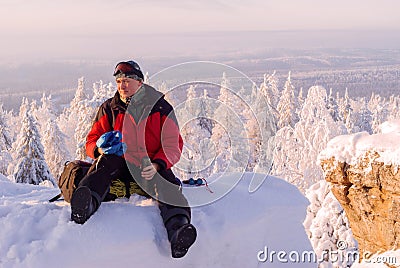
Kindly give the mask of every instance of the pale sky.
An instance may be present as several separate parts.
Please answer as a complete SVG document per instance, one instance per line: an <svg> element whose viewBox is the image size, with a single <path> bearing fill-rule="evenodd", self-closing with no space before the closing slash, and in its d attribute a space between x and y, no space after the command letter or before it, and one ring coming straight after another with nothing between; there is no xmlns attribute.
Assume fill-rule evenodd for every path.
<svg viewBox="0 0 400 268"><path fill-rule="evenodd" d="M220 40L213 41L192 37L198 33L204 33L228 31L265 31L334 30L345 31L349 30L384 31L394 36L400 35L400 1L396 0L243 0L196 1L190 0L149 0L145 1L117 0L37 0L33 1L11 0L0 0L0 23L1 43L0 60L36 57L78 58L86 56L97 58L103 54L119 56L130 50L149 55L163 55L164 48L166 53L175 53L175 50L189 51L188 47L196 44L193 53L202 51L199 41L207 48L220 46ZM266 45L277 43L270 38ZM231 43L237 43L232 38ZM232 49L235 44L229 44ZM240 35L235 36L240 40ZM257 43L262 41L252 41Z"/></svg>

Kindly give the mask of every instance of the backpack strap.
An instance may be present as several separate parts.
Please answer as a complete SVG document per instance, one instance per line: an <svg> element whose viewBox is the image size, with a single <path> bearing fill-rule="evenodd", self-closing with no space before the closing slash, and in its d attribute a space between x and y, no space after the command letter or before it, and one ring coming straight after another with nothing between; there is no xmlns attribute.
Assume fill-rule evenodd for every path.
<svg viewBox="0 0 400 268"><path fill-rule="evenodd" d="M59 194L55 196L49 200L47 201L51 203L57 201L62 195L60 192Z"/></svg>

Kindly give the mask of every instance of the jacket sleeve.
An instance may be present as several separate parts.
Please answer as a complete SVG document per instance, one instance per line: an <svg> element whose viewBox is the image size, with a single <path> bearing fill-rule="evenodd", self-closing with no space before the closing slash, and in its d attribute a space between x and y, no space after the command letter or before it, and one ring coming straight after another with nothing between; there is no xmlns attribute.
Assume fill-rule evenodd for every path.
<svg viewBox="0 0 400 268"><path fill-rule="evenodd" d="M99 107L94 122L91 129L88 134L86 140L86 154L90 157L94 159L98 157L99 155L97 148L96 143L99 137L103 134L107 132L112 131L112 128L109 122L108 113L104 110L108 107L104 104Z"/></svg>
<svg viewBox="0 0 400 268"><path fill-rule="evenodd" d="M169 169L178 162L181 156L183 145L183 140L180 134L178 124L173 110L171 110L169 114L161 116L161 147L156 153L153 158L153 162L162 166L160 168Z"/></svg>

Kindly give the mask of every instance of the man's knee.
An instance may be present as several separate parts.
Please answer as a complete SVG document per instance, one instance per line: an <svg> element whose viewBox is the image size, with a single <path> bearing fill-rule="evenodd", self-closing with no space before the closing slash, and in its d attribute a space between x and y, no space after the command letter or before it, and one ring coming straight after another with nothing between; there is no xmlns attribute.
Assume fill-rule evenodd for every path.
<svg viewBox="0 0 400 268"><path fill-rule="evenodd" d="M164 179L171 183L176 185L180 185L180 181L179 180L172 171L171 169L167 169L159 171L159 175Z"/></svg>

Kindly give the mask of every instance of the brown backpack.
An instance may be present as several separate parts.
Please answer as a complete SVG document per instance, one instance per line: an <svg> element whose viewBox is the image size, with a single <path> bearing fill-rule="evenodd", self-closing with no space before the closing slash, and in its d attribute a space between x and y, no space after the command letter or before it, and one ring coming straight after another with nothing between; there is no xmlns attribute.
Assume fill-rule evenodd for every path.
<svg viewBox="0 0 400 268"><path fill-rule="evenodd" d="M70 203L72 195L79 183L82 179L87 173L89 169L92 164L91 163L79 160L72 161L68 161L64 164L64 168L59 178L58 183L61 193L49 200L49 202L53 202L57 200L62 196L66 202Z"/></svg>

